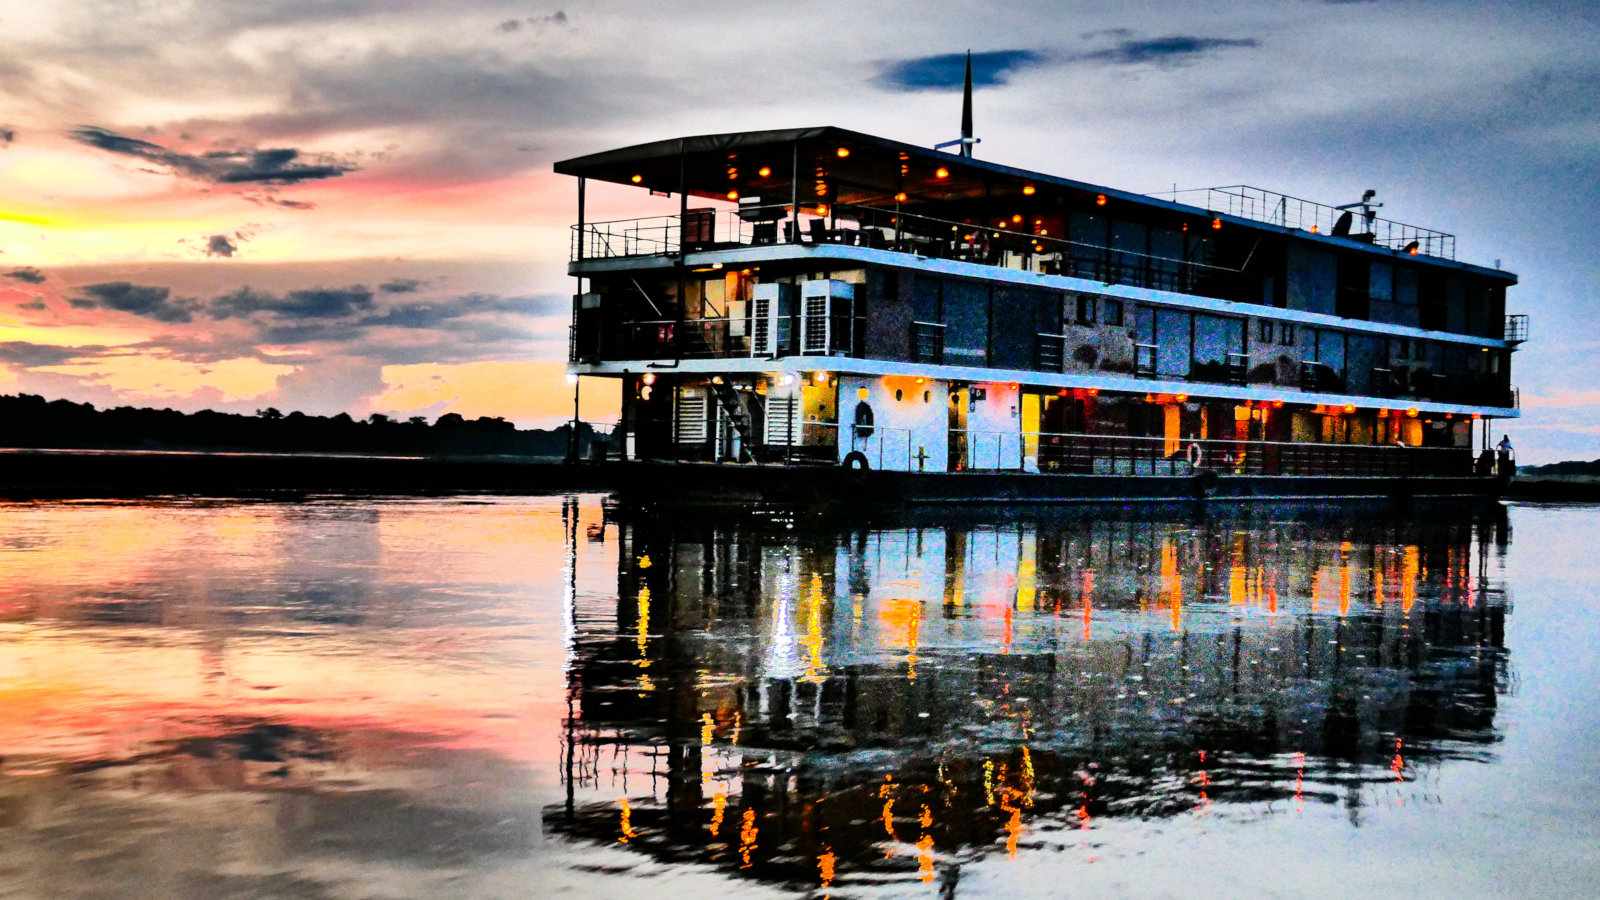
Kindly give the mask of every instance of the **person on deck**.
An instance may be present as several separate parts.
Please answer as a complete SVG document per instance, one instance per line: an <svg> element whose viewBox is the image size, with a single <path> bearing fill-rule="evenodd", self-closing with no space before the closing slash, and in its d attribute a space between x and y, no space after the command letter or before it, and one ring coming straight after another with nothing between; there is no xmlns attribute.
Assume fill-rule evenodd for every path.
<svg viewBox="0 0 1600 900"><path fill-rule="evenodd" d="M1496 475L1511 475L1514 471L1514 449L1508 435L1503 435L1496 447L1497 453Z"/></svg>

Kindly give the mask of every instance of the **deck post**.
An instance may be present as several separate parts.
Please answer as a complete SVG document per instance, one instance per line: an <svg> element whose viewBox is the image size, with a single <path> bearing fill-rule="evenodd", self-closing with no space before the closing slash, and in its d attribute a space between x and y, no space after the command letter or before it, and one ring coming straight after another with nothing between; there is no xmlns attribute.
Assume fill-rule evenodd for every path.
<svg viewBox="0 0 1600 900"><path fill-rule="evenodd" d="M568 464L576 464L579 460L579 441L578 437L579 417L579 400L581 380L580 376L574 375L572 382L574 390L573 401L573 411L567 458Z"/></svg>
<svg viewBox="0 0 1600 900"><path fill-rule="evenodd" d="M792 146L791 187L791 210L790 215L791 221L790 238L793 243L800 244L800 235L798 221L798 176L799 142L797 139Z"/></svg>
<svg viewBox="0 0 1600 900"><path fill-rule="evenodd" d="M575 261L582 262L584 258L586 190L586 177L579 176L577 182L577 236L575 252ZM580 280L580 293L581 291L581 278Z"/></svg>

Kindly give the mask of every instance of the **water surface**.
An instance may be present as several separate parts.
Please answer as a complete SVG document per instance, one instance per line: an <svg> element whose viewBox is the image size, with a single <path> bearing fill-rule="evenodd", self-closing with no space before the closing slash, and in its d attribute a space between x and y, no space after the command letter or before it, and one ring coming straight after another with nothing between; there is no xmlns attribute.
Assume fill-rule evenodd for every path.
<svg viewBox="0 0 1600 900"><path fill-rule="evenodd" d="M1591 895L1600 805L1596 581L1590 552L1594 507L1443 508L1394 519L1364 511L928 513L867 523L817 523L777 514L677 517L607 509L599 496L482 499L0 505L0 886L17 895L286 896L756 895L1320 895L1389 892L1426 896Z"/></svg>

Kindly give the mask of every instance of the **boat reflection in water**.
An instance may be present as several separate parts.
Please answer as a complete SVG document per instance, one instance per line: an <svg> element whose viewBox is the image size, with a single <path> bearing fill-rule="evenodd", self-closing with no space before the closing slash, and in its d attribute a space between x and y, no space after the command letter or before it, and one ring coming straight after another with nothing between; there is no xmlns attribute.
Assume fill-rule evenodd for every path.
<svg viewBox="0 0 1600 900"><path fill-rule="evenodd" d="M828 530L752 520L710 522L616 513L603 537L618 541L618 597L577 599L560 765L567 800L544 808L546 830L674 863L698 863L784 887L836 891L921 881L950 890L975 862L1039 854L1093 861L1104 849L1095 834L1112 822L1203 815L1248 819L1336 808L1356 823L1372 808L1430 796L1429 777L1444 759L1491 759L1497 698L1510 678L1502 631L1510 603L1486 575L1488 554L1507 540L1503 509L1493 507L1397 519L1252 511L1239 518L1055 513Z"/></svg>

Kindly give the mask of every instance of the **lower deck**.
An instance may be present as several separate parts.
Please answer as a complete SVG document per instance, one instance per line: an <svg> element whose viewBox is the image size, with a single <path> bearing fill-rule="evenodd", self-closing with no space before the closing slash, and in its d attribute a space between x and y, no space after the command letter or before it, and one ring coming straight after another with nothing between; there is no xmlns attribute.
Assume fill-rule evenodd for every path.
<svg viewBox="0 0 1600 900"><path fill-rule="evenodd" d="M1487 449L1489 422L1470 415L1387 408L1190 397L1183 394L1133 394L1095 389L1039 388L1004 382L964 382L922 376L862 375L820 371L712 374L662 371L623 375L622 417L613 450L629 462L698 462L735 468L794 469L842 468L920 476L947 475L1071 476L1117 484L1134 480L1317 479L1446 479L1493 480L1512 471L1512 460Z"/></svg>

